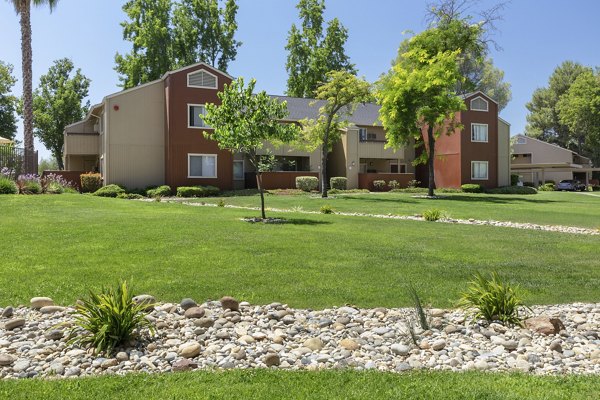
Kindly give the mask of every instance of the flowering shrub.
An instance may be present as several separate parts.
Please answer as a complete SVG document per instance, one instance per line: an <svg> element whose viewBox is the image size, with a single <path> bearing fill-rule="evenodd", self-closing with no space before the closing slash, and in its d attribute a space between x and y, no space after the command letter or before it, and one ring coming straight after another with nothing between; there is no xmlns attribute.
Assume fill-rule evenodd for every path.
<svg viewBox="0 0 600 400"><path fill-rule="evenodd" d="M42 191L42 185L41 187L39 176L35 174L26 174L24 175L19 175L16 181L17 186L20 194L40 194Z"/></svg>
<svg viewBox="0 0 600 400"><path fill-rule="evenodd" d="M9 179L14 180L15 172L16 174L15 170L7 167L2 167L0 170L0 177L3 177Z"/></svg>
<svg viewBox="0 0 600 400"><path fill-rule="evenodd" d="M42 193L55 194L59 194L64 193L65 190L75 190L75 183L68 181L63 177L59 175L53 174L48 174L40 179L41 189L42 187Z"/></svg>

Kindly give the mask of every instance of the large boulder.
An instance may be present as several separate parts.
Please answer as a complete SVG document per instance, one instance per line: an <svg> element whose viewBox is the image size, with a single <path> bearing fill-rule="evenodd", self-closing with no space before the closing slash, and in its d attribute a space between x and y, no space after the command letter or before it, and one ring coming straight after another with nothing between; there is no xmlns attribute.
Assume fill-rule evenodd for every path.
<svg viewBox="0 0 600 400"><path fill-rule="evenodd" d="M562 330L566 328L560 319L542 315L542 316L535 317L525 320L525 326L529 329L537 333L545 335L549 335L558 334Z"/></svg>

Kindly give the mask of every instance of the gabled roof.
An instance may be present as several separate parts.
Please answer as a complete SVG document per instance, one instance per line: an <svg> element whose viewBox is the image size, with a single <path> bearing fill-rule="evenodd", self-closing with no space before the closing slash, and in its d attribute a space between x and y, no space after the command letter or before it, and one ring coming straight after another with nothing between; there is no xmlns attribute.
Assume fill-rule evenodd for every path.
<svg viewBox="0 0 600 400"><path fill-rule="evenodd" d="M497 101L492 98L481 91L474 91L476 92L472 92L461 95L462 98L466 100L467 99L474 96L478 95L487 99L491 101L497 105L498 104Z"/></svg>
<svg viewBox="0 0 600 400"><path fill-rule="evenodd" d="M523 134L518 134L512 137L514 138L521 137L525 138L529 140L533 140L542 144L554 147L564 151L570 152L575 155L586 160L591 161L588 157L583 156L574 151L565 148L558 145L547 142L530 136L527 136ZM515 142L515 145L519 145L519 144ZM514 153L517 154L521 154L519 153Z"/></svg>
<svg viewBox="0 0 600 400"><path fill-rule="evenodd" d="M297 121L307 118L312 119L317 119L319 115L319 108L325 104L325 100L321 100L275 95L270 95L270 97L282 101L286 101L289 114L288 120ZM372 103L360 103L357 107L354 113L346 118L347 121L356 125L377 126L381 126L379 119L379 112L380 106Z"/></svg>

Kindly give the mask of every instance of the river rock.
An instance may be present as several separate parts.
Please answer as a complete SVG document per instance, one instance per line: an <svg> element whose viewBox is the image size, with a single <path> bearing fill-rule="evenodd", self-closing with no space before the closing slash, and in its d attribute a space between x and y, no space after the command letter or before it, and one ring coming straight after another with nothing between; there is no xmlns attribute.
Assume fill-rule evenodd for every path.
<svg viewBox="0 0 600 400"><path fill-rule="evenodd" d="M537 333L545 335L549 335L558 334L562 330L566 328L560 319L542 315L542 316L535 317L525 320L525 326L529 329Z"/></svg>
<svg viewBox="0 0 600 400"><path fill-rule="evenodd" d="M53 300L51 298L47 297L35 297L30 300L30 302L31 308L36 309L40 309L43 307L49 306L53 306L54 304Z"/></svg>
<svg viewBox="0 0 600 400"><path fill-rule="evenodd" d="M228 296L223 296L220 301L223 308L224 309L228 309L234 311L238 311L239 309L239 301L232 297Z"/></svg>

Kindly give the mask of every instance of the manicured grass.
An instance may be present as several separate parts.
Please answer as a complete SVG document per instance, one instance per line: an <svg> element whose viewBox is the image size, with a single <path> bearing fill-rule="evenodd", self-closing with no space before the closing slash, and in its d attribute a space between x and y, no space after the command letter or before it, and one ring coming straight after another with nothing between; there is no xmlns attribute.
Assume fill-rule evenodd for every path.
<svg viewBox="0 0 600 400"><path fill-rule="evenodd" d="M382 214L412 215L421 213L430 208L437 208L445 211L453 218L472 218L484 220L494 220L596 228L600 229L600 197L568 192L540 192L535 195L499 195L456 193L439 193L440 199L414 198L415 194L401 193L383 193L334 195L329 199L319 199L318 194L310 195L268 195L266 199L266 207L285 209L301 207L305 210L318 211L323 204L328 204L337 211ZM260 206L259 197L255 196L241 196L224 198L227 204L255 207ZM196 201L216 202L216 199L201 199Z"/></svg>
<svg viewBox="0 0 600 400"><path fill-rule="evenodd" d="M67 194L56 196L0 196L1 224L0 305L26 303L35 295L50 296L60 304L71 304L88 290L115 283L119 278L132 278L137 291L151 293L161 301L178 301L185 296L201 301L228 294L255 303L285 302L294 307L318 308L349 303L362 307L407 306L410 302L404 287L411 282L417 286L424 300L436 306L451 306L474 272L497 270L508 279L521 285L528 303L557 303L577 301L600 301L600 260L598 256L598 237L500 228L323 215L280 214L291 221L282 225L254 225L238 220L242 216L257 215L254 211L113 199Z"/></svg>
<svg viewBox="0 0 600 400"><path fill-rule="evenodd" d="M339 371L305 372L285 372L268 370L250 371L237 370L224 372L201 372L153 375L129 375L122 377L110 376L72 380L25 380L0 382L0 399L83 399L226 399L436 399L471 399L475 400L526 399L530 400L565 399L573 400L597 398L600 388L600 380L595 377L572 376L566 377L537 377L533 375L468 373L420 373L398 374L374 372Z"/></svg>

